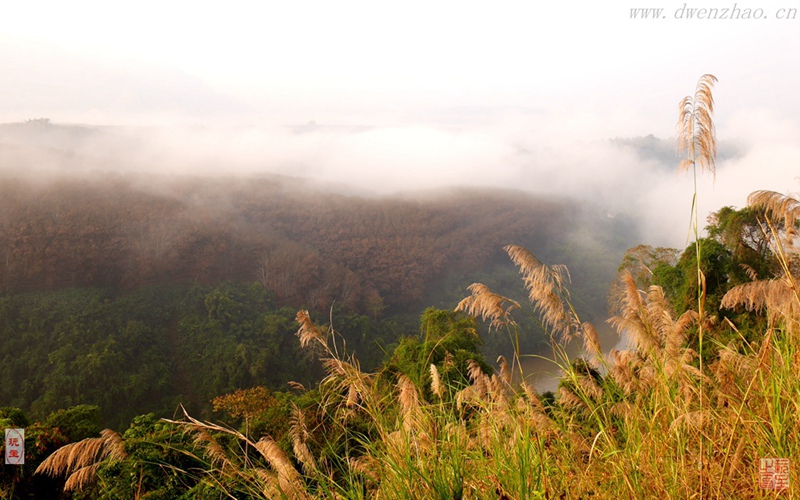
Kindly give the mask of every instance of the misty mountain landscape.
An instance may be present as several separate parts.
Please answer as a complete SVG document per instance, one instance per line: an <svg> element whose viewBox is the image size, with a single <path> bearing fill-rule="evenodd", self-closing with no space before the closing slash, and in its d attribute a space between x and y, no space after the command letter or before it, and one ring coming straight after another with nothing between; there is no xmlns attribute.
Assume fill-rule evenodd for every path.
<svg viewBox="0 0 800 500"><path fill-rule="evenodd" d="M0 17L0 418L4 433L0 499L444 499L793 498L800 480L800 336L800 198L797 194L800 128L797 8L772 2L728 8L672 4L642 8L616 2L575 5L512 1L484 5L448 2L230 2L223 5L78 1L9 3Z"/></svg>
<svg viewBox="0 0 800 500"><path fill-rule="evenodd" d="M161 403L142 388L163 385L162 379L182 379L175 346L156 362L162 372L149 372L140 390L149 402L104 404L108 390L79 377L68 383L52 374L80 366L95 351L108 356L96 369L119 371L118 361L137 374L152 354L131 345L125 336L132 323L116 318L102 337L88 343L58 332L72 316L90 321L74 301L88 293L87 309L107 307L124 318L132 313L121 309L128 300L148 302L163 296L166 322L147 321L147 343L153 335L181 336L175 344L192 344L187 332L172 332L183 319L180 300L208 300L220 293L251 296L279 312L282 307L306 308L323 315L333 307L342 317L360 317L379 330L380 323L399 322L389 331L365 331L362 339L349 339L368 369L379 365L383 352L417 329L413 322L428 305L453 309L473 282L513 280L514 270L501 249L508 242L536 249L543 258L569 265L573 276L576 302L588 317L604 318L608 307L604 291L611 284L623 252L637 240L636 226L630 217L613 216L585 201L553 196L535 196L516 191L456 188L367 197L327 190L305 179L280 176L213 177L116 171L101 173L99 159L91 169L89 159L77 152L102 131L39 120L3 127L2 145L14 152L26 147L40 152L39 165L59 165L61 170L13 175L10 168L2 182L0 233L3 243L0 283L10 299L6 339L23 334L15 325L35 321L29 315L51 302L73 304L59 313L53 310L47 330L25 330L25 335L45 335L37 340L49 346L39 359L4 364L4 376L32 389L21 392L8 386L7 401L38 418L65 406L81 403L101 405L106 424L121 425L141 410L160 409L165 416L181 395L205 411L214 396L267 380L245 376L228 376L215 391L199 395L184 386L164 388ZM291 379L291 371L278 375L273 365L270 388L276 390ZM209 362L192 370L198 380L213 377L200 372L217 366ZM524 344L535 349L543 333L531 331ZM53 353L69 347L73 353L55 365ZM4 342L4 356L13 356L19 342ZM229 340L250 351L254 346L235 335ZM82 392L94 385L95 400ZM272 334L291 336L291 328ZM246 362L239 369L256 370Z"/></svg>

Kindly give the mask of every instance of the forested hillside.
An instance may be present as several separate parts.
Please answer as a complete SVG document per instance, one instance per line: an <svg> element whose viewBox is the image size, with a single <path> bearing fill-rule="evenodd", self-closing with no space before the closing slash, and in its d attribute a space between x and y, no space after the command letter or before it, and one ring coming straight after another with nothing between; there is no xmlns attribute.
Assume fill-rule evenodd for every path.
<svg viewBox="0 0 800 500"><path fill-rule="evenodd" d="M625 223L592 214L592 208L567 199L536 198L513 192L453 191L427 194L423 197L363 198L331 194L305 187L299 179L186 178L182 177L145 178L110 174L96 177L67 177L43 183L5 177L0 184L0 287L9 292L91 286L130 289L146 285L180 283L260 282L280 303L326 309L335 301L345 309L379 315L385 306L394 311L420 307L429 285L446 274L464 274L484 268L501 254L498 249L508 242L535 245L544 254L574 260L583 247L595 258L612 261L633 235ZM577 232L588 223L594 230L588 237Z"/></svg>
<svg viewBox="0 0 800 500"><path fill-rule="evenodd" d="M569 264L573 272L576 303L590 316L605 313L605 294L623 250L634 240L632 224L572 200L536 197L516 192L460 190L378 198L332 194L289 178L249 178L155 177L115 174L76 174L47 179L7 175L0 184L0 357L3 361L0 406L17 406L39 419L56 410L80 404L98 405L104 424L118 428L143 411L168 416L181 404L204 416L212 398L238 389L261 385L281 390L289 380L312 384L323 371L313 356L302 355L294 335L294 313L301 307L327 315L334 306L336 324L347 332L348 348L356 350L366 369L378 366L402 336L415 334L419 315L428 304L452 309L475 280L502 285L516 282L516 271L503 255L502 246L511 241L538 249L544 257ZM486 347L493 354L509 346L503 339L490 338ZM530 330L522 341L529 350L536 349L537 334Z"/></svg>

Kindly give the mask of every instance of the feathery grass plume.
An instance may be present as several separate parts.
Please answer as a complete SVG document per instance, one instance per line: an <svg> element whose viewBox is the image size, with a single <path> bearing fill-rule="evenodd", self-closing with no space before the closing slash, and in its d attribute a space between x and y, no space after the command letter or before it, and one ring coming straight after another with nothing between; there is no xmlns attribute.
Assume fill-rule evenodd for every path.
<svg viewBox="0 0 800 500"><path fill-rule="evenodd" d="M488 389L488 394L491 400L495 405L496 408L504 410L508 407L508 395L510 387L508 383L495 373L489 379Z"/></svg>
<svg viewBox="0 0 800 500"><path fill-rule="evenodd" d="M728 474L734 474L742 463L742 459L745 446L747 443L747 437L743 435L739 440L729 466L728 470Z"/></svg>
<svg viewBox="0 0 800 500"><path fill-rule="evenodd" d="M582 375L578 377L578 383L582 390L586 394L596 401L598 401L602 398L603 394L603 390L597 382L594 377L586 375Z"/></svg>
<svg viewBox="0 0 800 500"><path fill-rule="evenodd" d="M286 455L272 438L264 436L254 446L267 461L278 476L281 492L287 495L291 498L302 499L309 498L305 492L298 472L294 467Z"/></svg>
<svg viewBox="0 0 800 500"><path fill-rule="evenodd" d="M516 403L516 408L519 414L519 419L533 422L535 429L548 435L554 434L556 428L555 424L546 411L539 396L535 391L528 383L523 381L521 384L522 394L525 396L517 398ZM524 428L524 425L519 425L518 428Z"/></svg>
<svg viewBox="0 0 800 500"><path fill-rule="evenodd" d="M677 142L677 151L686 153L686 158L679 164L679 171L692 169L694 188L692 203L690 230L694 234L695 252L695 266L697 278L698 347L700 355L699 362L699 372L704 372L703 350L706 291L706 278L701 268L702 248L699 235L697 188L697 169L711 171L715 178L716 142L716 133L713 119L714 105L712 89L717 80L713 75L707 74L702 76L698 82L694 96L688 96L681 101L679 111ZM701 434L700 446L701 470L706 471L705 435ZM703 407L705 390L701 384L700 391L700 406ZM704 496L703 483L700 483L700 496Z"/></svg>
<svg viewBox="0 0 800 500"><path fill-rule="evenodd" d="M211 434L206 427L195 425L190 427L193 432L193 444L203 450L203 454L208 457L213 467L223 471L231 465L224 448L220 444Z"/></svg>
<svg viewBox="0 0 800 500"><path fill-rule="evenodd" d="M300 327L296 334L300 338L301 347L305 348L313 342L319 343L323 348L327 350L327 339L320 329L315 326L312 322L308 310L299 310L296 316L296 320Z"/></svg>
<svg viewBox="0 0 800 500"><path fill-rule="evenodd" d="M584 401L570 389L563 385L558 388L557 395L558 393L558 402L567 409L588 409L588 407Z"/></svg>
<svg viewBox="0 0 800 500"><path fill-rule="evenodd" d="M507 361L504 356L500 355L497 359L497 362L500 366L500 378L506 385L510 387L512 382L512 374Z"/></svg>
<svg viewBox="0 0 800 500"><path fill-rule="evenodd" d="M617 417L629 420L637 414L637 406L629 401L625 400L614 403L611 409L611 413Z"/></svg>
<svg viewBox="0 0 800 500"><path fill-rule="evenodd" d="M764 209L767 219L764 224L769 228L769 235L766 228L761 227L765 234L772 242L773 250L780 260L785 274L797 273L796 266L797 255L800 251L797 240L798 236L797 227L800 216L800 201L792 197L773 191L763 190L751 193L748 197L748 205L752 207L759 207ZM783 225L783 233L780 232L781 221Z"/></svg>
<svg viewBox="0 0 800 500"><path fill-rule="evenodd" d="M583 345L584 349L588 355L588 361L591 366L596 369L599 369L605 365L605 360L603 357L598 334L593 325L589 322L584 322L581 326Z"/></svg>
<svg viewBox="0 0 800 500"><path fill-rule="evenodd" d="M700 167L701 171L709 171L715 175L716 142L716 133L713 119L714 103L712 91L714 84L718 81L716 77L707 73L699 79L694 96L686 96L679 104L679 119L677 123L677 148L679 153L685 153L687 158L681 161L678 169L683 171L696 166Z"/></svg>
<svg viewBox="0 0 800 500"><path fill-rule="evenodd" d="M524 381L520 385L522 392L527 400L529 405L534 408L544 411L544 408L538 394L536 392L531 385ZM520 401L524 401L521 398Z"/></svg>
<svg viewBox="0 0 800 500"><path fill-rule="evenodd" d="M54 452L37 467L35 474L46 474L54 477L64 475L68 476L64 491L77 491L82 489L95 478L95 474L101 463L108 461L120 461L127 457L121 436L112 430L106 429L100 432L100 437L94 438L87 438L81 441L63 446Z"/></svg>
<svg viewBox="0 0 800 500"><path fill-rule="evenodd" d="M208 471L208 478L220 487L226 479L248 483L258 479L262 484L258 486L264 490L264 495L269 498L284 497L303 499L308 498L299 479L299 474L277 445L268 437L263 438L258 442L253 442L245 435L233 429L193 418L183 409L185 420L177 420L163 419L163 421L177 426L194 435L194 441L215 467ZM266 460L275 472L277 477L257 467L245 455L242 462L230 459L225 450L214 437L215 433L230 435L237 440L258 451Z"/></svg>
<svg viewBox="0 0 800 500"><path fill-rule="evenodd" d="M639 350L648 351L658 348L659 342L649 323L646 304L642 293L637 287L633 277L629 271L625 270L618 276L622 285L619 290L620 294L614 299L615 303L613 307L618 313L607 320L621 335L626 334L634 343Z"/></svg>
<svg viewBox="0 0 800 500"><path fill-rule="evenodd" d="M461 410L463 403L478 403L482 402L488 393L491 381L488 376L484 374L479 364L474 360L470 359L468 362L468 377L472 380L472 384L463 389L456 394L457 409Z"/></svg>
<svg viewBox="0 0 800 500"><path fill-rule="evenodd" d="M748 205L752 207L760 206L764 208L767 215L775 219L783 219L785 224L785 229L794 231L798 219L800 219L800 201L790 196L770 190L760 190L752 193L748 196L747 201Z"/></svg>
<svg viewBox="0 0 800 500"><path fill-rule="evenodd" d="M373 482L376 483L380 481L380 469L381 471L380 463L370 455L366 454L356 458L352 457L348 457L347 460L350 469L368 478Z"/></svg>
<svg viewBox="0 0 800 500"><path fill-rule="evenodd" d="M631 394L636 392L643 388L644 379L639 377L639 373L644 363L644 361L637 352L630 350L621 350L612 349L609 355L611 361L609 373L614 381L621 387L626 394Z"/></svg>
<svg viewBox="0 0 800 500"><path fill-rule="evenodd" d="M757 281L758 279L758 274L756 270L752 267L751 266L746 264L747 263L740 263L739 265L745 272L748 278L752 281Z"/></svg>
<svg viewBox="0 0 800 500"><path fill-rule="evenodd" d="M328 374L320 383L320 388L334 388L331 393L325 392L331 397L325 398L332 402L331 398L337 397L337 395L346 394L345 403L346 408L355 408L368 392L369 377L361 371L357 361L353 358L349 361L334 357L322 359L324 366Z"/></svg>
<svg viewBox="0 0 800 500"><path fill-rule="evenodd" d="M454 310L458 311L462 311L471 316L476 317L481 317L483 321L490 321L490 329L498 329L502 326L506 325L515 324L510 314L515 309L520 308L520 304L512 299L493 293L485 285L478 283L474 283L468 287L471 295L461 300Z"/></svg>
<svg viewBox="0 0 800 500"><path fill-rule="evenodd" d="M526 425L532 422L534 427L537 431L549 436L555 433L556 426L552 419L546 413L543 406L536 396L534 399L527 398L517 398L515 405L518 416L517 429L525 428Z"/></svg>
<svg viewBox="0 0 800 500"><path fill-rule="evenodd" d="M467 362L467 369L468 376L472 381L474 385L487 383L487 376L483 371L480 365L477 361L473 359L469 359Z"/></svg>
<svg viewBox="0 0 800 500"><path fill-rule="evenodd" d="M434 394L442 400L444 393L444 386L442 382L441 383L441 378L437 368L436 368L435 364L430 364L431 385L431 389Z"/></svg>
<svg viewBox="0 0 800 500"><path fill-rule="evenodd" d="M303 384L295 381L290 381L286 383L290 388L299 392L307 392L307 390Z"/></svg>
<svg viewBox="0 0 800 500"><path fill-rule="evenodd" d="M446 351L443 363L443 367L446 368L452 368L455 364L455 359L453 355L450 351Z"/></svg>
<svg viewBox="0 0 800 500"><path fill-rule="evenodd" d="M766 224L770 233L762 226L763 233L770 241L770 245L782 269L782 275L774 281L781 281L790 293L793 301L775 309L771 315L773 319L779 314L788 320L786 326L792 331L796 330L798 321L797 310L800 306L800 292L796 278L798 271L797 225L800 214L800 202L794 198L770 191L757 191L748 196L748 203L752 206L763 208L767 216ZM772 293L766 296L766 300L775 299L777 294L782 296L779 300L785 298L785 293L776 293L780 285L776 286L770 285ZM784 232L780 235L779 224L770 220L784 218Z"/></svg>
<svg viewBox="0 0 800 500"><path fill-rule="evenodd" d="M398 399L400 404L401 414L403 421L403 428L407 431L411 431L419 427L421 423L420 402L418 390L414 384L405 374L401 374L398 379L397 386L400 392Z"/></svg>
<svg viewBox="0 0 800 500"><path fill-rule="evenodd" d="M565 286L569 282L570 278L567 268L562 265L546 266L533 254L525 248L515 245L507 245L504 249L508 254L512 261L518 268L529 294L529 299L540 316L543 324L555 335L560 335L563 339L570 340L576 327L574 314L570 314L565 306L565 300L569 300L569 293Z"/></svg>
<svg viewBox="0 0 800 500"><path fill-rule="evenodd" d="M686 333L691 325L698 321L699 318L697 312L692 310L687 310L672 324L666 333L665 340L665 347L666 353L669 358L677 358L686 342Z"/></svg>
<svg viewBox="0 0 800 500"><path fill-rule="evenodd" d="M760 312L766 309L771 313L778 313L787 317L797 317L798 312L795 297L795 292L790 281L782 277L773 279L744 283L733 287L724 295L720 305L722 308L733 309L743 307L750 311Z"/></svg>
<svg viewBox="0 0 800 500"><path fill-rule="evenodd" d="M621 285L618 289L620 296L616 297L616 309L618 314L607 321L619 331L620 335L625 334L632 340L639 354L638 358L631 355L622 355L617 351L614 357L619 366L612 367L610 372L614 378L626 392L633 389L636 384L631 384L631 377L636 376L638 381L647 385L656 381L659 372L663 371L669 378L680 372L685 363L682 362L686 331L698 318L697 312L689 310L675 321L662 287L650 285L647 295L637 289L632 275L624 270L620 275ZM636 363L635 374L632 368L631 361Z"/></svg>
<svg viewBox="0 0 800 500"><path fill-rule="evenodd" d="M655 332L659 347L666 366L675 366L681 355L682 349L685 344L687 330L700 318L694 310L687 310L675 321L665 294L661 287L654 285L650 287L645 310L648 318L647 322L651 325ZM667 369L669 375L675 371Z"/></svg>
<svg viewBox="0 0 800 500"><path fill-rule="evenodd" d="M290 421L290 426L289 435L292 439L293 449L294 455L301 464L306 473L317 469L317 464L306 443L309 437L309 433L305 421L305 413L296 404L292 403L292 413Z"/></svg>
<svg viewBox="0 0 800 500"><path fill-rule="evenodd" d="M684 428L690 429L698 431L702 430L712 417L708 410L696 410L681 414L672 421L669 427L670 432L674 432Z"/></svg>
<svg viewBox="0 0 800 500"><path fill-rule="evenodd" d="M340 352L336 346L335 339L338 334L330 327L328 334L334 339L331 346L319 329L314 326L307 311L298 311L297 320L301 327L298 333L304 345L312 344L320 347L326 357L320 359L327 373L318 386L321 396L320 409L327 414L331 409L333 418L345 423L349 421L358 414L364 412L374 420L378 420L382 410L378 406L378 402L369 397L373 388L373 375L362 373L357 359L352 355L346 355L345 351Z"/></svg>
<svg viewBox="0 0 800 500"><path fill-rule="evenodd" d="M69 476L64 485L64 491L66 492L83 490L85 486L91 484L94 480L101 463L95 463L90 465L80 468Z"/></svg>
<svg viewBox="0 0 800 500"><path fill-rule="evenodd" d="M257 467L252 470L256 479L262 484L261 491L262 496L269 499L286 497L286 495L282 492L277 474L265 468Z"/></svg>

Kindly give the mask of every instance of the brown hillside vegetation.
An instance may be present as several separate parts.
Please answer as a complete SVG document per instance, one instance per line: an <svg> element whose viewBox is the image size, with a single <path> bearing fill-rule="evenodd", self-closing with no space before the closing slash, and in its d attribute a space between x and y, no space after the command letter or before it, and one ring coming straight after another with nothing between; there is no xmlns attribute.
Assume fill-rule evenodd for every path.
<svg viewBox="0 0 800 500"><path fill-rule="evenodd" d="M498 256L498 249L506 242L566 245L572 228L585 211L568 200L527 196L511 192L449 191L423 197L367 198L326 193L304 186L301 180L276 178L203 178L181 177L147 178L111 174L88 177L72 176L44 183L8 176L0 182L0 290L13 291L93 285L130 288L151 284L183 282L259 281L282 302L324 308L335 302L348 308L362 311L419 304L431 282L443 273L477 269Z"/></svg>

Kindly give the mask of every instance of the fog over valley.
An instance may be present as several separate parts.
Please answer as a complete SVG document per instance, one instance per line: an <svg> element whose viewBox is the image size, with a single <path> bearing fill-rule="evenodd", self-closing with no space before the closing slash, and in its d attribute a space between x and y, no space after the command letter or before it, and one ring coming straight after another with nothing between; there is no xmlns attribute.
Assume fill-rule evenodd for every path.
<svg viewBox="0 0 800 500"><path fill-rule="evenodd" d="M644 244L682 247L686 241L688 208L691 204L691 176L677 173L678 162L672 137L638 136L588 139L560 137L552 131L567 125L544 123L552 118L529 110L508 109L494 114L481 114L490 124L462 121L457 124L428 123L417 125L330 125L313 121L302 124L277 124L270 126L211 127L202 125L140 126L100 126L89 124L65 124L42 119L0 125L0 156L5 175L42 177L98 173L218 176L284 175L321 189L370 197L453 187L516 189L530 193L572 197L607 211L609 218L623 213L638 220ZM721 139L716 177L700 177L704 194L700 204L709 212L725 204L740 206L755 184L767 187L795 189L795 180L778 168L759 168L766 160L771 167L787 165L800 156L795 135L783 128L783 137L766 137L762 126L751 119L747 126L756 126L757 133L749 133L750 140ZM547 136L524 131L548 130Z"/></svg>

